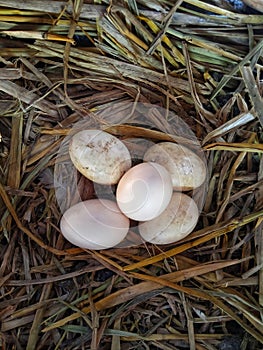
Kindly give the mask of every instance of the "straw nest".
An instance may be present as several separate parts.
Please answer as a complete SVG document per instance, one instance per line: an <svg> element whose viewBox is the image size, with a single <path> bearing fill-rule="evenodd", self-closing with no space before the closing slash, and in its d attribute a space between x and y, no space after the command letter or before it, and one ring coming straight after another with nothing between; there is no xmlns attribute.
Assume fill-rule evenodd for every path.
<svg viewBox="0 0 263 350"><path fill-rule="evenodd" d="M263 302L263 186L262 137L263 115L262 88L262 35L263 15L243 5L242 1L193 0L177 1L150 0L102 1L2 0L0 4L1 51L0 56L0 180L0 242L0 316L1 320L0 343L3 349L112 349L198 349L261 349L263 342L262 306ZM99 116L102 124L109 104L118 103L124 106L129 103L150 103L175 113L189 125L201 144L207 159L209 178L206 200L196 230L184 240L169 246L142 245L128 248L99 251L84 251L70 245L60 234L59 225L61 213L57 203L53 183L54 166L61 142L79 120ZM128 131L124 126L122 130L110 130L121 138Z"/></svg>

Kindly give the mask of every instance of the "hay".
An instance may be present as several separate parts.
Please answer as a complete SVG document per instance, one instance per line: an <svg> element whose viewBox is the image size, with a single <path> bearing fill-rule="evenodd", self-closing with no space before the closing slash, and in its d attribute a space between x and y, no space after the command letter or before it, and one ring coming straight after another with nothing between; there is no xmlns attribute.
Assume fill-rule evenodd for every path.
<svg viewBox="0 0 263 350"><path fill-rule="evenodd" d="M257 349L261 349L263 342L262 308L263 304L263 247L262 220L263 214L262 109L262 31L263 15L230 1L221 2L193 0L171 2L163 0L110 2L94 1L10 1L0 1L0 105L1 109L0 124L0 292L0 343L3 349L168 349ZM207 158L209 177L206 201L195 232L176 244L160 247L149 244L131 248L113 249L98 252L81 250L70 245L60 234L59 223L61 215L53 185L53 171L60 145L75 123L95 116L96 122L109 132L122 137L133 134L160 140L171 136L138 127L108 126L105 118L109 105L116 103L121 109L133 102L152 103L177 114L189 125L201 144ZM156 122L155 116L149 113L148 120ZM165 118L157 119L160 125L166 122Z"/></svg>

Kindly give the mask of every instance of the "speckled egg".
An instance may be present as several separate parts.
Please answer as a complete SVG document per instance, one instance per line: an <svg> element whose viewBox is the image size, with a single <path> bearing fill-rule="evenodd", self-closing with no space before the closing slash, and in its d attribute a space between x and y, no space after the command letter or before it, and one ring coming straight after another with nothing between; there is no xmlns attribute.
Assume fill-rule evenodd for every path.
<svg viewBox="0 0 263 350"><path fill-rule="evenodd" d="M69 151L70 157L74 165L80 173L89 179L97 183L108 185L116 184L124 173L131 167L131 156L126 146L116 137L103 131L93 129L95 130L84 130L77 133L71 139L69 146Z"/></svg>

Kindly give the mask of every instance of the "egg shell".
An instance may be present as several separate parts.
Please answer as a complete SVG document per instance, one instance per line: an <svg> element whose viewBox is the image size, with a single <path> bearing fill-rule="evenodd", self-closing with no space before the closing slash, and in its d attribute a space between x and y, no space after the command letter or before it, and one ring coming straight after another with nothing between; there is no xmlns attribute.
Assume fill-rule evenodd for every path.
<svg viewBox="0 0 263 350"><path fill-rule="evenodd" d="M91 199L76 204L68 209L63 215L60 224L61 231L64 237L73 244L81 248L92 249L96 250L109 248L115 246L123 240L128 232L129 228L129 219L121 213L116 203L112 201L104 199Z"/></svg>
<svg viewBox="0 0 263 350"><path fill-rule="evenodd" d="M126 146L116 137L103 131L93 129L95 130L83 130L75 134L72 138L69 145L69 151L70 157L74 165L78 170L82 174L89 179L100 184L104 184L108 185L117 183L121 177L131 166L131 156Z"/></svg>
<svg viewBox="0 0 263 350"><path fill-rule="evenodd" d="M182 239L192 232L196 225L198 220L199 214L197 206L194 200L190 197L184 193L174 192L171 200L168 206L163 213L154 219L150 221L144 222L139 222L139 230L140 234L145 241L156 244L168 244L173 243Z"/></svg>
<svg viewBox="0 0 263 350"><path fill-rule="evenodd" d="M184 191L196 188L200 186L205 181L206 175L206 167L204 163L199 156L198 156L188 148L178 144L170 142L161 142L150 147L146 152L144 156L144 161L149 162L155 162L165 167L171 175L172 179L173 185L174 190L180 190Z"/></svg>
<svg viewBox="0 0 263 350"><path fill-rule="evenodd" d="M171 176L164 167L159 164L149 162L151 163L141 163L133 167L125 173L119 182L116 193L116 197L119 208L125 215L134 220L140 221L141 220L150 220L159 215L166 208L170 201L173 192Z"/></svg>

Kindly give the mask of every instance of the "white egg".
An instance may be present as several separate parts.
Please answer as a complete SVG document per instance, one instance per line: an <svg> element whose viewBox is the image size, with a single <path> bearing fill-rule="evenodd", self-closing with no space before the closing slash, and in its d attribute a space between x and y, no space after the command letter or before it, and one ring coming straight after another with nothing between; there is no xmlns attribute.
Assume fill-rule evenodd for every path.
<svg viewBox="0 0 263 350"><path fill-rule="evenodd" d="M122 241L125 237L129 229L129 219L121 213L116 203L112 201L104 199L91 199L78 203L67 210L62 217L60 225L63 236L69 241L75 245L82 248L98 250L113 247Z"/></svg>
<svg viewBox="0 0 263 350"><path fill-rule="evenodd" d="M173 185L174 190L188 190L196 188L200 186L205 181L206 177L206 167L204 163L201 158L188 148L178 144L170 142L161 142L150 147L147 151L144 156L144 161L151 162L155 162L164 166L168 171L171 174Z"/></svg>
<svg viewBox="0 0 263 350"><path fill-rule="evenodd" d="M75 134L70 141L69 150L70 157L74 165L80 173L91 180L100 184L105 184L107 185L116 184L124 173L131 167L131 156L126 146L116 137L110 134L100 130L84 130Z"/></svg>
<svg viewBox="0 0 263 350"><path fill-rule="evenodd" d="M145 222L139 222L139 230L140 234L145 241L156 244L170 244L182 239L192 232L196 225L198 220L199 214L197 206L194 200L190 197L184 193L174 192L171 200L168 206L159 216L152 220Z"/></svg>
<svg viewBox="0 0 263 350"><path fill-rule="evenodd" d="M142 163L133 167L124 174L117 187L116 197L119 208L125 215L134 220L140 221L143 220L150 220L161 214L162 211L166 208L170 201L172 194L172 183L171 176L163 166L155 163Z"/></svg>

